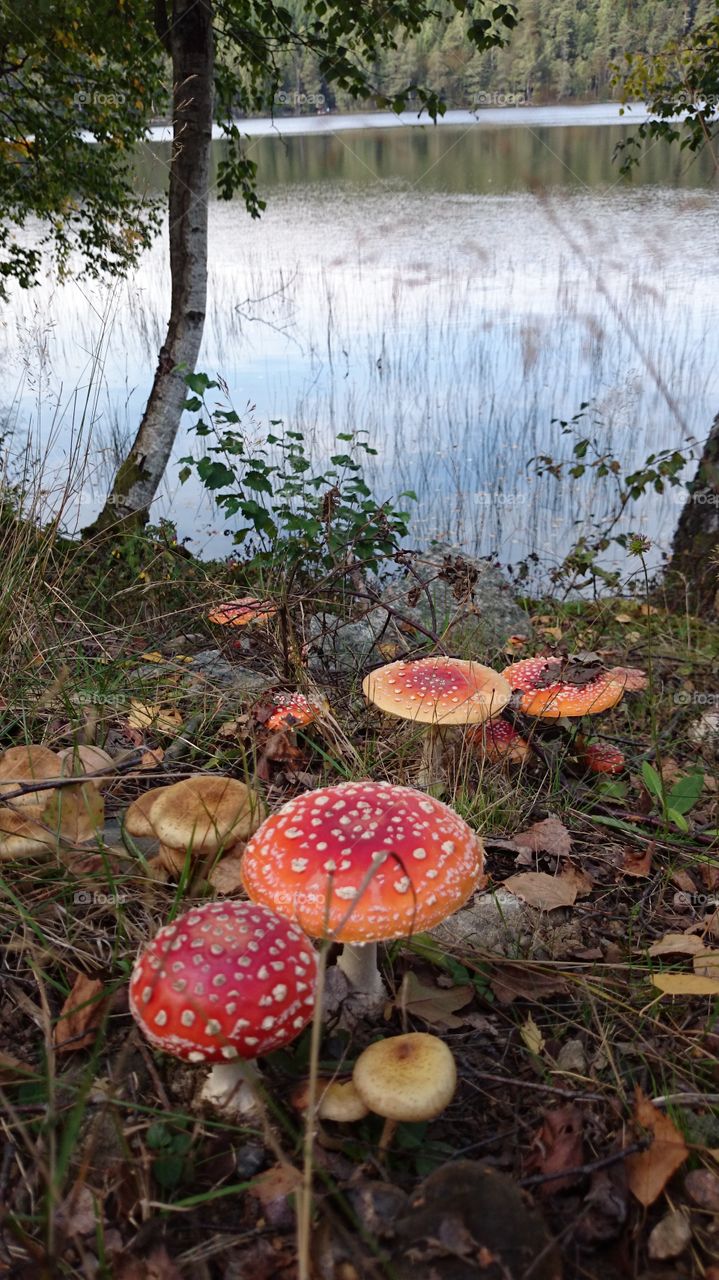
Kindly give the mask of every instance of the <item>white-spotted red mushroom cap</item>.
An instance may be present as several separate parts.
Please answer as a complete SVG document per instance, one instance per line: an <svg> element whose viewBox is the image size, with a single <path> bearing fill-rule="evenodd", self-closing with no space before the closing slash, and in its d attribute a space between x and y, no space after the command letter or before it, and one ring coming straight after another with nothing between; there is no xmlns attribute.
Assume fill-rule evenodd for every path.
<svg viewBox="0 0 719 1280"><path fill-rule="evenodd" d="M215 625L242 626L267 621L277 612L275 604L268 600L262 600L249 596L226 602L214 607L207 615L209 621Z"/></svg>
<svg viewBox="0 0 719 1280"><path fill-rule="evenodd" d="M312 1018L317 970L317 956L308 938L293 924L262 906L244 902L225 901L194 907L160 930L134 963L129 992L130 1010L150 1043L176 1057L193 1062L218 1062L236 1058L253 1059L290 1043Z"/></svg>
<svg viewBox="0 0 719 1280"><path fill-rule="evenodd" d="M292 694L281 695L275 699L275 709L268 718L266 722L266 727L271 730L291 730L306 726L316 720L321 711L320 705L300 692L296 692Z"/></svg>
<svg viewBox="0 0 719 1280"><path fill-rule="evenodd" d="M533 753L530 745L513 724L502 718L490 720L470 731L468 736L471 746L490 763L520 764L532 758Z"/></svg>
<svg viewBox="0 0 719 1280"><path fill-rule="evenodd" d="M579 754L579 760L590 772L614 776L622 773L626 767L625 757L619 748L609 743L593 743L585 746Z"/></svg>
<svg viewBox="0 0 719 1280"><path fill-rule="evenodd" d="M581 684L563 680L561 676L554 682L549 681L549 674L556 663L558 673L562 671L560 661L544 655L519 661L507 667L503 673L513 692L518 692L522 695L519 705L522 713L544 719L555 719L563 717L577 717L589 714L597 714L613 707L620 701L625 687L610 672L604 673Z"/></svg>
<svg viewBox="0 0 719 1280"><path fill-rule="evenodd" d="M402 660L388 664L369 674L362 683L365 696L383 711L413 721L446 725L479 723L500 712L510 699L511 690L505 679L493 670L476 662L439 656L410 661Z"/></svg>
<svg viewBox="0 0 719 1280"><path fill-rule="evenodd" d="M458 814L438 800L413 789L382 782L341 783L295 797L265 821L247 845L242 862L243 883L250 898L297 922L308 935L361 943L408 936L435 926L465 903L480 881L484 862L482 841Z"/></svg>

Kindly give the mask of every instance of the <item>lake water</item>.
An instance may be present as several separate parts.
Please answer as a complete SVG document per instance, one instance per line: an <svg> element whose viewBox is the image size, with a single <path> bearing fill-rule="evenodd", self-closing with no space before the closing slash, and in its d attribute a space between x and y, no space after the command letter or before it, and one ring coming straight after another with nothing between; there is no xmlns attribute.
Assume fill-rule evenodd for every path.
<svg viewBox="0 0 719 1280"><path fill-rule="evenodd" d="M514 108L453 116L437 127L365 116L248 123L248 152L259 165L259 186L268 206L260 221L249 220L241 201L211 201L209 315L200 367L225 379L248 430L260 437L270 418L306 432L319 459L329 454L335 433L363 429L379 452L371 477L381 498L408 487L419 492L414 538L442 535L510 564L535 549L545 570L561 557L587 519L606 510L610 494L584 481L569 488L527 472L527 459L538 453L566 456L567 446L554 419L569 418L589 400L602 444L633 465L653 450L705 435L719 404L716 352L718 199L710 162L655 143L631 180L620 179L611 152L626 132L613 105L581 108ZM0 411L32 454L46 459L35 475L48 509L63 501L67 527L87 523L98 507L118 449L135 433L166 324L170 282L161 239L128 281L104 287L77 280L15 296L0 316L0 346L5 374ZM225 553L224 525L197 487L179 487L173 461L155 514L170 514L196 553ZM666 547L680 507L672 498L650 499L627 520ZM138 161L138 184L152 192L166 181L168 148L159 130Z"/></svg>

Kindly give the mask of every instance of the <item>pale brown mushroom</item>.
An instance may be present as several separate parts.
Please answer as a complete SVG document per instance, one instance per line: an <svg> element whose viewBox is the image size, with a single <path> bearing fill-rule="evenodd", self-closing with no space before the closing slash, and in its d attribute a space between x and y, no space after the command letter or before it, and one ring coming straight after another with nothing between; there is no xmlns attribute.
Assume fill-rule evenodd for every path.
<svg viewBox="0 0 719 1280"><path fill-rule="evenodd" d="M59 759L62 763L61 771L63 776L71 775L81 777L88 774L94 774L101 770L111 768L114 762L111 756L103 749L93 745L80 744L75 746L65 748L57 753ZM112 780L112 773L103 776L90 778L88 782L98 790L104 789Z"/></svg>
<svg viewBox="0 0 719 1280"><path fill-rule="evenodd" d="M160 842L158 857L162 865L174 875L180 874L185 865L188 851L193 858L230 853L253 834L265 817L265 808L259 796L243 783L231 778L199 774L166 787L155 788L133 802L125 816L125 828L129 834L139 837L155 836Z"/></svg>
<svg viewBox="0 0 719 1280"><path fill-rule="evenodd" d="M56 846L54 833L42 824L42 809L38 806L25 806L22 810L18 811L9 807L0 807L0 861L7 861L45 855L53 851Z"/></svg>
<svg viewBox="0 0 719 1280"><path fill-rule="evenodd" d="M59 778L61 774L61 762L57 754L44 746L30 744L6 749L0 758L0 797L14 794L20 787ZM48 788L13 797L13 804L17 807L44 808L48 794Z"/></svg>

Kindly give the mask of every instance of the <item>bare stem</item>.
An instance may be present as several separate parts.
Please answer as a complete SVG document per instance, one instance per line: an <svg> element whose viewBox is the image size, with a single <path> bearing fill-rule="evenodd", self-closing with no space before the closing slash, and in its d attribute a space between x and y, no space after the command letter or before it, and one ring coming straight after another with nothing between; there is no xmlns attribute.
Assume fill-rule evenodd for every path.
<svg viewBox="0 0 719 1280"><path fill-rule="evenodd" d="M337 965L345 975L353 988L365 995L379 999L384 999L386 994L377 963L377 943L353 944L345 943Z"/></svg>

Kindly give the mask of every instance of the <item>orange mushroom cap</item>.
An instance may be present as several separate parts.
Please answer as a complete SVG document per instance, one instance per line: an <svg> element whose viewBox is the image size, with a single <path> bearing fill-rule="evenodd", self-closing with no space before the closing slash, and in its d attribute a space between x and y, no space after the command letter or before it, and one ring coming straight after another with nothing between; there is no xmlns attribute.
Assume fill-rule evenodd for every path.
<svg viewBox="0 0 719 1280"><path fill-rule="evenodd" d="M270 600L262 600L250 596L226 602L212 609L207 616L209 621L215 625L244 626L254 622L258 623L269 620L277 611L275 606Z"/></svg>
<svg viewBox="0 0 719 1280"><path fill-rule="evenodd" d="M412 661L401 660L386 665L369 674L362 683L365 696L382 710L400 717L423 723L440 723L445 725L479 723L499 713L510 700L511 690L505 679L492 669L475 662L448 657L435 656Z"/></svg>
<svg viewBox="0 0 719 1280"><path fill-rule="evenodd" d="M514 726L503 718L492 719L472 730L468 736L469 741L489 763L503 763L520 764L531 758L533 753L530 745Z"/></svg>
<svg viewBox="0 0 719 1280"><path fill-rule="evenodd" d="M502 674L508 681L513 691L523 694L518 705L523 713L545 719L555 719L567 716L574 717L603 712L620 702L625 686L609 672L598 675L584 683L574 683L562 677L562 665L560 660L545 655L519 661L507 667ZM552 682L551 673L555 665L558 679Z"/></svg>
<svg viewBox="0 0 719 1280"><path fill-rule="evenodd" d="M249 897L297 923L310 936L362 943L407 936L431 928L463 905L481 880L484 858L483 844L474 831L449 807L422 792L382 782L363 781L336 785L305 793L291 800L264 822L246 846L242 866L243 882Z"/></svg>
<svg viewBox="0 0 719 1280"><path fill-rule="evenodd" d="M302 693L297 692L290 695L284 695L275 699L276 708L266 721L266 727L271 730L293 729L304 727L316 720L321 710L320 706Z"/></svg>
<svg viewBox="0 0 719 1280"><path fill-rule="evenodd" d="M579 754L578 759L590 772L602 774L617 775L624 771L626 764L625 758L622 752L612 744L593 743L586 746Z"/></svg>

